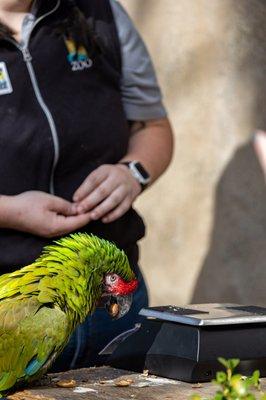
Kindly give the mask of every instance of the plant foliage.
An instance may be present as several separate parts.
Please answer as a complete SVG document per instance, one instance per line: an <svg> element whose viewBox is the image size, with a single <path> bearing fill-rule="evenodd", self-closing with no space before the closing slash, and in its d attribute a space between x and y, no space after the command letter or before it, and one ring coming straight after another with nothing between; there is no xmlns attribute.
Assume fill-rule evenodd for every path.
<svg viewBox="0 0 266 400"><path fill-rule="evenodd" d="M220 371L216 373L216 379L212 380L219 387L214 396L210 399L203 398L196 394L192 396L192 400L255 400L257 399L262 400L266 400L266 395L261 391L260 382L260 373L257 369L250 377L244 377L241 375L234 372L240 361L239 359L230 359L218 358L218 360L224 367L226 371Z"/></svg>

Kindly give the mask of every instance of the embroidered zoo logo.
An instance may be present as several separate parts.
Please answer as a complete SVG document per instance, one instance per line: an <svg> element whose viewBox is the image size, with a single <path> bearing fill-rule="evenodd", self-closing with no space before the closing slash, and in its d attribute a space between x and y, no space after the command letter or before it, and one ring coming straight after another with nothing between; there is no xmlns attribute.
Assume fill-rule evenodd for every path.
<svg viewBox="0 0 266 400"><path fill-rule="evenodd" d="M82 71L82 70L91 68L93 64L93 62L89 57L87 52L84 46L80 46L77 50L74 41L70 39L65 39L65 43L68 51L68 55L67 58L72 67L72 71Z"/></svg>
<svg viewBox="0 0 266 400"><path fill-rule="evenodd" d="M3 62L0 62L0 95L9 94L13 92L12 86L10 80L6 66L7 65Z"/></svg>

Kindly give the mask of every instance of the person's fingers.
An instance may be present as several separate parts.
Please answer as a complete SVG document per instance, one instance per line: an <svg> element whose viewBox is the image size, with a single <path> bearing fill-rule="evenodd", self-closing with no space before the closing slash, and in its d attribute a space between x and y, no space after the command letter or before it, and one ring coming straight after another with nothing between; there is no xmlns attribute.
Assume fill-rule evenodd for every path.
<svg viewBox="0 0 266 400"><path fill-rule="evenodd" d="M99 167L90 174L79 187L75 192L73 196L73 201L78 202L80 202L94 190L106 179L108 175L108 171L106 168L100 167Z"/></svg>
<svg viewBox="0 0 266 400"><path fill-rule="evenodd" d="M124 201L119 204L119 206L114 209L109 213L105 215L102 219L102 222L105 223L110 223L116 220L126 213L129 209L130 208L132 203L129 197L128 197L124 199Z"/></svg>
<svg viewBox="0 0 266 400"><path fill-rule="evenodd" d="M61 214L65 216L71 216L76 214L76 212L75 205L72 203L64 199L59 197L54 196L49 200L49 204L48 206L51 211L55 211L56 213Z"/></svg>
<svg viewBox="0 0 266 400"><path fill-rule="evenodd" d="M126 197L126 193L123 189L123 187L119 187L111 193L107 198L94 209L93 210L90 214L92 220L97 220L101 218L112 210L116 207L122 202L123 202Z"/></svg>
<svg viewBox="0 0 266 400"><path fill-rule="evenodd" d="M89 223L91 219L89 214L88 213L86 214L79 215L73 216L69 216L65 217L62 215L58 215L55 221L57 228L56 236L57 234L57 236L71 232L83 227Z"/></svg>
<svg viewBox="0 0 266 400"><path fill-rule="evenodd" d="M101 184L96 188L81 202L77 205L77 209L78 213L85 213L95 208L95 207L106 199L108 199L117 188L118 182L111 177L108 179L104 180L102 184Z"/></svg>

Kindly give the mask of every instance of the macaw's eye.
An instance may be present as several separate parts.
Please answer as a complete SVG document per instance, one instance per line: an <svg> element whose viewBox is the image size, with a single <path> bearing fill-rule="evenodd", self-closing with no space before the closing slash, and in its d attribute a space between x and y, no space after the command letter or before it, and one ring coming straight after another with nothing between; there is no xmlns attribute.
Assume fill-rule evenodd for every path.
<svg viewBox="0 0 266 400"><path fill-rule="evenodd" d="M113 284L117 282L118 278L118 275L116 274L107 274L105 280L107 285Z"/></svg>

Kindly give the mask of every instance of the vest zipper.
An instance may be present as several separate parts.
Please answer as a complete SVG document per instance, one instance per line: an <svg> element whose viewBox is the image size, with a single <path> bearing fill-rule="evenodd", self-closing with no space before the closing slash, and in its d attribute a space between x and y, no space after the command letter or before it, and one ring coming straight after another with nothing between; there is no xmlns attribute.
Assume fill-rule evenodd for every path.
<svg viewBox="0 0 266 400"><path fill-rule="evenodd" d="M55 169L57 165L59 158L59 141L56 126L52 115L48 107L44 101L41 93L39 87L35 72L32 63L32 57L29 50L29 42L31 34L33 30L39 22L49 15L55 12L60 6L61 0L58 0L55 7L51 10L37 19L33 25L31 30L29 33L27 41L23 47L16 41L11 39L5 39L11 42L22 52L24 61L25 61L33 88L36 97L39 104L47 119L50 129L52 136L54 148L54 156L53 163L50 175L49 190L51 194L55 194L54 183L54 179Z"/></svg>
<svg viewBox="0 0 266 400"><path fill-rule="evenodd" d="M30 77L34 92L36 96L37 100L47 119L50 129L52 136L54 148L54 156L53 163L50 175L50 180L49 189L51 194L55 194L54 185L54 177L55 169L59 159L59 143L57 131L55 123L52 115L49 109L44 101L40 91L35 72L32 63L32 57L27 47L20 47L21 51L22 51L24 60L26 64Z"/></svg>

